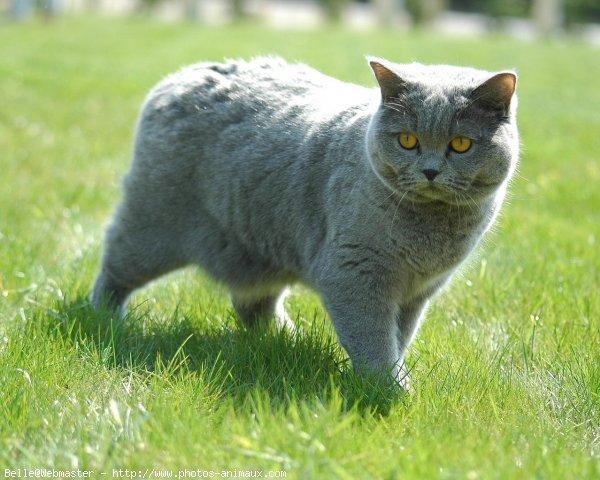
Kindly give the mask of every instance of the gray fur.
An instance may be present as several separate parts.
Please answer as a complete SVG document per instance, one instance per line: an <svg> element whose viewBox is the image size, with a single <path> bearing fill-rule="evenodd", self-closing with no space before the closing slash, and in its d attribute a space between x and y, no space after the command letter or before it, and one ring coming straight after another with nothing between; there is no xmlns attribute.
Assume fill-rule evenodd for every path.
<svg viewBox="0 0 600 480"><path fill-rule="evenodd" d="M133 164L124 184L124 198L107 232L101 270L92 295L93 304L122 307L131 292L163 274L190 264L200 265L216 279L228 285L240 320L248 326L273 315L280 293L292 282L302 281L320 293L341 342L358 371L390 371L399 380L405 353L415 334L430 298L441 288L472 251L497 214L519 153L515 115L516 103L491 84L475 90L494 75L488 72L448 66L398 65L376 59L371 62L380 84L380 91L346 83L324 75L307 66L264 57L249 62L203 63L188 67L159 83L148 96L138 124ZM448 153L447 144L457 133L475 139L472 149L463 155ZM418 150L402 150L396 139L401 131L416 132L422 144ZM432 188L421 171L426 168L440 170Z"/></svg>

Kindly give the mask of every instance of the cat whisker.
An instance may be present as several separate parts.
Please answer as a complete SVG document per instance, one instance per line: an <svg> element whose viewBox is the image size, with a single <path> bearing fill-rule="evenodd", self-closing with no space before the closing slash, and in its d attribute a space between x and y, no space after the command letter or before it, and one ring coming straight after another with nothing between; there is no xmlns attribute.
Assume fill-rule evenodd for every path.
<svg viewBox="0 0 600 480"><path fill-rule="evenodd" d="M492 92L488 91L472 99L463 107L458 111L456 119L460 119L463 113L476 102L490 95Z"/></svg>
<svg viewBox="0 0 600 480"><path fill-rule="evenodd" d="M408 104L401 98L397 98L397 99L393 101L389 101L385 103L386 106L397 107L401 108L406 110L408 108Z"/></svg>
<svg viewBox="0 0 600 480"><path fill-rule="evenodd" d="M464 193L473 203L476 209L478 210L481 208L479 204L477 202L470 194L465 191Z"/></svg>
<svg viewBox="0 0 600 480"><path fill-rule="evenodd" d="M472 204L464 193L457 193L458 199L460 203L459 206L462 205L466 206L472 212L477 212L473 208Z"/></svg>
<svg viewBox="0 0 600 480"><path fill-rule="evenodd" d="M394 203L393 201L390 201L383 214L384 218L386 218L390 209ZM389 200L394 196L398 194L397 193L396 191L392 191L384 200L384 203Z"/></svg>
<svg viewBox="0 0 600 480"><path fill-rule="evenodd" d="M460 199L457 192L454 192L455 204L457 212L458 219L458 223L461 224L462 224L462 219L460 213Z"/></svg>
<svg viewBox="0 0 600 480"><path fill-rule="evenodd" d="M385 107L397 112L402 113L404 113L404 110L397 108L393 105L389 104L384 104Z"/></svg>
<svg viewBox="0 0 600 480"><path fill-rule="evenodd" d="M400 206L402 202L406 196L408 192L408 190L406 190L401 197L397 204L396 209L391 222L388 234L388 242L392 243L391 242L393 226L394 226L395 218L400 208Z"/></svg>
<svg viewBox="0 0 600 480"><path fill-rule="evenodd" d="M514 174L516 176L520 178L529 183L532 183L532 180L522 175L519 171L515 171Z"/></svg>

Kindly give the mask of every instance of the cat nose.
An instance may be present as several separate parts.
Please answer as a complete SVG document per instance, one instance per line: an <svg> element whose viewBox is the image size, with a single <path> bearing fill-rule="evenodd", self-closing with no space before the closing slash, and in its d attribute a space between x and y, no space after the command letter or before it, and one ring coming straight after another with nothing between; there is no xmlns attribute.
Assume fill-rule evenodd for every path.
<svg viewBox="0 0 600 480"><path fill-rule="evenodd" d="M429 181L433 181L436 176L440 173L438 170L432 169L425 169L421 171Z"/></svg>

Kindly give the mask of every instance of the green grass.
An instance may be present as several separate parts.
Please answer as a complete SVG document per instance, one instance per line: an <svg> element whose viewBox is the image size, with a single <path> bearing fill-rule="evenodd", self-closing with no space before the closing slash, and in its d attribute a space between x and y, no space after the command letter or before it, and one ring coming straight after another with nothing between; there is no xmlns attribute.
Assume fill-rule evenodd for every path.
<svg viewBox="0 0 600 480"><path fill-rule="evenodd" d="M600 474L600 109L598 49L571 42L521 43L501 37L470 40L391 32L359 33L336 29L302 32L271 31L254 26L211 28L189 25L164 25L141 20L113 21L68 19L51 24L1 25L0 40L0 467L86 468L110 473L111 468L171 468L287 470L288 478L598 478ZM269 331L247 333L237 329L225 289L196 271L179 272L139 293L125 324L111 324L109 316L90 311L83 302L98 268L102 229L119 197L120 179L128 167L133 127L138 108L149 88L167 73L194 61L271 53L306 62L338 78L373 85L363 54L371 53L396 60L465 64L492 69L515 67L519 70L519 114L523 145L521 166L499 225L471 263L435 303L411 353L414 393L406 397L353 376L317 296L298 286L288 305L302 327L301 336Z"/></svg>

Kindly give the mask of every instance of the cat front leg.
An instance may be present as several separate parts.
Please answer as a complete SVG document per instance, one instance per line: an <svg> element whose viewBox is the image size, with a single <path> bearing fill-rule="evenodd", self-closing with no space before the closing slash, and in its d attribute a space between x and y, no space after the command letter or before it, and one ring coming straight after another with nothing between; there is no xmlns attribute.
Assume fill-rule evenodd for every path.
<svg viewBox="0 0 600 480"><path fill-rule="evenodd" d="M400 372L400 376L399 381L406 390L410 390L410 383L411 379L409 370L404 360L408 349L418 331L428 303L426 300L419 299L399 306L396 316L396 320L398 328L397 333L397 338L399 350Z"/></svg>
<svg viewBox="0 0 600 480"><path fill-rule="evenodd" d="M367 288L360 287L355 284L351 287L338 285L323 293L323 297L328 311L332 319L339 341L347 352L354 368L358 373L365 374L387 375L391 377L402 386L400 356L398 340L398 324L396 320L396 308L387 300L378 296Z"/></svg>

